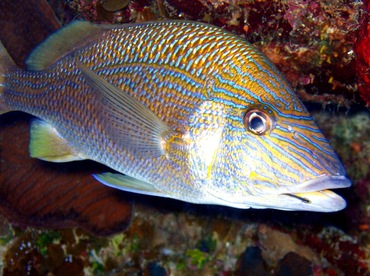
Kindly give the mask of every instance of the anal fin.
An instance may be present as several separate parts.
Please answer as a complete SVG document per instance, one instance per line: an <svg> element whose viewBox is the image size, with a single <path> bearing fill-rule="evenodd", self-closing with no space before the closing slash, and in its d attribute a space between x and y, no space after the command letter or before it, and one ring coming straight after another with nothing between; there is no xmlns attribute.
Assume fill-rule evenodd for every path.
<svg viewBox="0 0 370 276"><path fill-rule="evenodd" d="M47 161L54 162L66 162L86 159L81 155L75 153L68 144L68 142L62 137L60 135L54 127L47 123L38 119L36 119L32 122L30 132L31 136L29 148L30 154L31 157L36 158Z"/></svg>

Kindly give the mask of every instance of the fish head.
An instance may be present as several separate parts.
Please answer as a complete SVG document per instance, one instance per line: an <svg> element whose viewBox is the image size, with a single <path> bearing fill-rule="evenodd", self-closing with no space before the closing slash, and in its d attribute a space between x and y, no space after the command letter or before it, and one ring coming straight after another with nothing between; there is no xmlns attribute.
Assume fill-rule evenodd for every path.
<svg viewBox="0 0 370 276"><path fill-rule="evenodd" d="M270 208L286 210L296 210L330 212L341 210L346 206L346 201L329 189L348 187L352 184L345 176L345 171L337 156L305 107L284 78L271 63L262 56L254 57L262 60L256 65L248 65L248 70L236 69L232 72L223 73L215 77L212 87L211 97L199 107L192 119L192 129L191 133L194 143L189 159L195 175L206 194L207 202L242 208Z"/></svg>

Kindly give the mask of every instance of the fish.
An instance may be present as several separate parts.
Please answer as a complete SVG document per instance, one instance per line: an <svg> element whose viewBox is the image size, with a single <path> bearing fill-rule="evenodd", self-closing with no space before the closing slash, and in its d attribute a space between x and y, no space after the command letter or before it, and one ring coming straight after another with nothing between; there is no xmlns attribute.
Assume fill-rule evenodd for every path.
<svg viewBox="0 0 370 276"><path fill-rule="evenodd" d="M220 205L243 209L253 208L262 209L267 208L296 211L334 212L346 208L346 201L330 189L350 187L351 183L339 159L305 107L278 69L255 47L243 39L221 28L203 23L188 21L165 21L118 25L95 24L78 20L56 32L34 50L27 59L27 70L22 70L15 66L3 46L0 50L0 114L17 110L36 116L31 125L29 150L31 157L52 162L69 162L89 159L101 163L115 171L92 175L101 183L120 190L153 196L165 197L198 204Z"/></svg>

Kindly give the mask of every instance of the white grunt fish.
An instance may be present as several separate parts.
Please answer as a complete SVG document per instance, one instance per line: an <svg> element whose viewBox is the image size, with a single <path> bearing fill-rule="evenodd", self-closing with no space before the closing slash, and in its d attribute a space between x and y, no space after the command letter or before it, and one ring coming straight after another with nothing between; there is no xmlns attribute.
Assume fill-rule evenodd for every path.
<svg viewBox="0 0 370 276"><path fill-rule="evenodd" d="M106 165L118 172L94 175L96 179L109 186L131 192L177 199L193 203L225 205L240 208L267 208L329 212L341 210L346 206L345 200L328 189L344 188L351 185L339 160L303 105L284 78L265 56L241 38L222 29L202 23L181 21L121 25L96 25L86 22L76 22L55 33L36 49L29 58L27 71L16 68L4 48L0 48L0 113L17 110L37 116L31 127L30 155L36 158L56 162L90 159Z"/></svg>

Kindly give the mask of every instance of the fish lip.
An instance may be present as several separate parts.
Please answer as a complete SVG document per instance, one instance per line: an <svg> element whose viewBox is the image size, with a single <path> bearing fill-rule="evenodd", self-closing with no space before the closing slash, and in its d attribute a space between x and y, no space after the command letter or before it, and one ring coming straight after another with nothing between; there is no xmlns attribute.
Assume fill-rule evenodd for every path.
<svg viewBox="0 0 370 276"><path fill-rule="evenodd" d="M289 188L289 192L279 193L283 198L287 196L300 202L298 208L304 211L334 212L340 211L346 207L346 201L338 195L330 190L329 189L345 188L351 186L351 182L348 178L343 175L323 175L316 178L306 181L302 183Z"/></svg>
<svg viewBox="0 0 370 276"><path fill-rule="evenodd" d="M347 205L346 201L340 196L333 192L329 190L321 190L316 192L309 192L297 194L280 194L281 199L285 200L287 196L296 201L292 210L301 211L306 211L325 212L323 213L330 212L337 212L343 210Z"/></svg>
<svg viewBox="0 0 370 276"><path fill-rule="evenodd" d="M351 182L346 176L342 175L322 175L316 178L312 179L311 179L300 184L291 186L292 187L286 187L286 191L281 194L288 193L300 193L300 194L308 192L314 192L326 190L331 189L346 188L351 186Z"/></svg>

